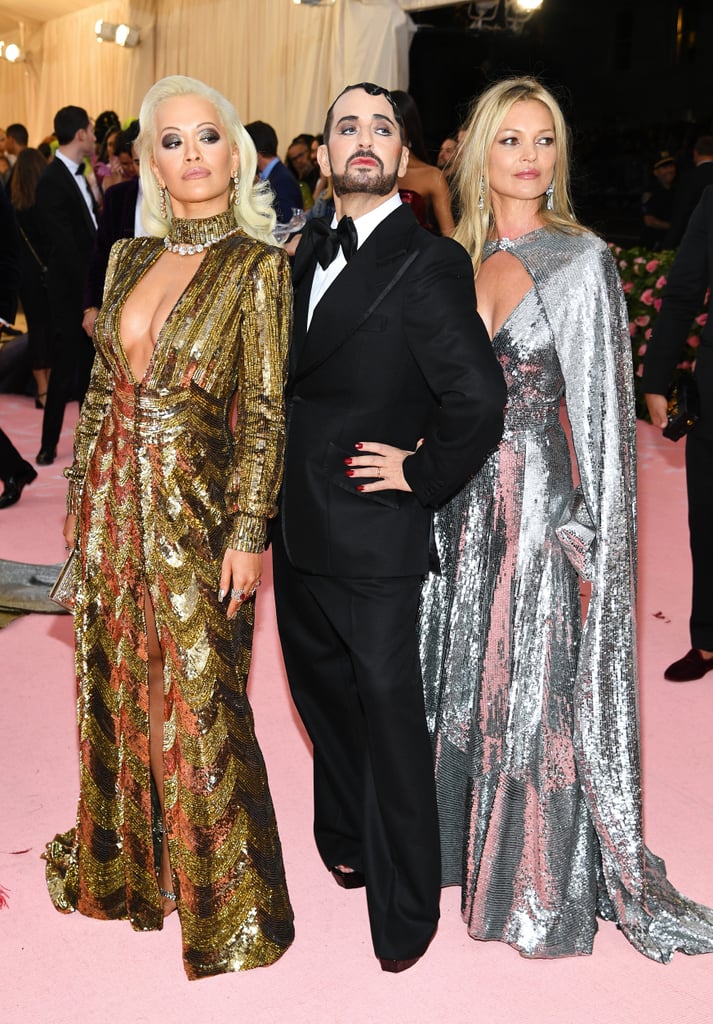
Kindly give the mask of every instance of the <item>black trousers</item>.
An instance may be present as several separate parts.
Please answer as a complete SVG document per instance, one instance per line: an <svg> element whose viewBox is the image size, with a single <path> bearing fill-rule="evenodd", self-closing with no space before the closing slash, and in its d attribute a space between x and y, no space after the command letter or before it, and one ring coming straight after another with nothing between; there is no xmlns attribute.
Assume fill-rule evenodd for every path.
<svg viewBox="0 0 713 1024"><path fill-rule="evenodd" d="M41 448L51 452L57 447L62 428L66 404L76 397L81 407L88 388L95 351L93 343L80 326L73 330L69 329L54 333L51 344L51 371L43 418Z"/></svg>
<svg viewBox="0 0 713 1024"><path fill-rule="evenodd" d="M0 478L4 483L11 477L18 478L34 468L25 460L2 429L0 429Z"/></svg>
<svg viewBox="0 0 713 1024"><path fill-rule="evenodd" d="M690 623L691 643L694 648L713 651L713 439L700 437L695 429L686 438L686 473L688 500L688 514L693 573L692 604Z"/></svg>
<svg viewBox="0 0 713 1024"><path fill-rule="evenodd" d="M292 696L314 746L315 839L325 866L347 865L365 873L369 917L375 954L380 958L403 959L422 954L435 930L439 916L440 846L431 744L426 725L416 633L416 618L421 578L357 579L308 575L291 567L279 535L272 546L278 627Z"/></svg>

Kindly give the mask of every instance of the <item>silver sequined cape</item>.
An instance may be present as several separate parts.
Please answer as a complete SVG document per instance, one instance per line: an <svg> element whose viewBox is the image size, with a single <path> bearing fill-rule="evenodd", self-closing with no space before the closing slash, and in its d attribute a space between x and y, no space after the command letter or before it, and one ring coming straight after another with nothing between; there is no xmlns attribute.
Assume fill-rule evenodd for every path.
<svg viewBox="0 0 713 1024"><path fill-rule="evenodd" d="M529 273L534 284L496 334L493 342L509 387L503 440L481 471L436 517L435 530L443 573L426 580L420 612L420 638L427 712L433 736L442 834L444 884L462 884L462 912L472 937L506 941L528 956L553 957L591 952L597 915L616 921L637 950L665 963L677 948L689 953L713 951L713 912L682 897L666 880L665 867L643 844L635 624L636 536L635 426L628 318L616 267L605 244L589 233L568 234L544 228L498 246L515 254ZM574 490L569 447L558 415L564 394L581 489ZM578 574L592 583L588 609L582 625Z"/></svg>

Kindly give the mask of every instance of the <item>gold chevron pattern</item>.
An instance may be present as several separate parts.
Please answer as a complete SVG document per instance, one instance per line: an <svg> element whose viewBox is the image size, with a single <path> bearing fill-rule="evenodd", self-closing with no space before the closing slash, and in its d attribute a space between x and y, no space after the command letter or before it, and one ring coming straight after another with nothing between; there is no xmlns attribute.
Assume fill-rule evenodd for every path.
<svg viewBox="0 0 713 1024"><path fill-rule="evenodd" d="M164 250L160 239L137 239L116 244L111 255L105 300L95 333L97 352L92 382L76 432L68 508L78 512L81 574L75 618L80 748L80 796L76 828L53 839L46 850L48 888L56 908L102 919L127 918L136 930L161 929L164 917L154 864L149 737L147 645L143 601L148 589L163 653L165 690L164 764L165 820L182 932L186 974L194 978L269 964L280 956L293 940L293 926L275 817L247 693L255 602L244 603L236 619L228 621L216 594L225 547L262 551L267 519L275 513L284 442L283 389L291 310L289 271L284 253L240 234L213 245L161 331L143 382L134 381L118 339L121 308L137 282ZM238 427L229 429L234 398Z"/></svg>

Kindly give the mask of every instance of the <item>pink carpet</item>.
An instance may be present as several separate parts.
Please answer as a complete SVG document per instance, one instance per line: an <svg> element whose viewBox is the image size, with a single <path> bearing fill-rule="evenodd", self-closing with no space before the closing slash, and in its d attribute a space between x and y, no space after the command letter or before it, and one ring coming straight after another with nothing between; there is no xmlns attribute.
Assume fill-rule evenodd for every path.
<svg viewBox="0 0 713 1024"><path fill-rule="evenodd" d="M0 780L0 881L9 891L9 905L0 912L0 1020L8 1024L154 1024L158 1021L263 1024L523 1024L710 1024L713 1020L713 957L688 958L678 953L670 966L657 965L637 954L612 924L601 923L593 956L554 962L525 961L507 946L470 940L460 919L456 889L443 891L441 925L427 956L404 975L383 975L372 954L363 891L346 892L335 885L318 860L311 837L311 752L290 703L276 633L271 587L268 581L261 591L250 692L278 815L297 927L296 943L274 967L189 983L182 971L178 922L174 915L161 933L136 934L126 922L109 923L56 913L45 891L41 853L45 841L74 822L78 784L71 623L67 616L29 615L0 631ZM689 577L682 448L664 440L651 427L640 425L641 602L639 611L646 823L648 845L666 860L672 881L691 897L713 905L713 677L679 687L663 681L662 668L688 648ZM43 468L18 505L0 512L0 558L42 563L61 562L64 482L60 473L70 458L71 413L54 467ZM0 422L26 457L33 460L39 446L40 416L29 399L0 395Z"/></svg>

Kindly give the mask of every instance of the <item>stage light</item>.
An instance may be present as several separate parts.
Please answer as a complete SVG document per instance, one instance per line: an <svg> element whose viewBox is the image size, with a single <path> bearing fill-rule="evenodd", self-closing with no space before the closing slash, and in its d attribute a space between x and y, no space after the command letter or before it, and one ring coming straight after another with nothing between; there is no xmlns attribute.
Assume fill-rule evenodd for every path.
<svg viewBox="0 0 713 1024"><path fill-rule="evenodd" d="M114 42L117 28L116 24L110 23L100 19L95 23L95 32L98 42Z"/></svg>
<svg viewBox="0 0 713 1024"><path fill-rule="evenodd" d="M122 23L116 27L115 41L118 45L132 48L139 44L140 38L140 34L139 29Z"/></svg>
<svg viewBox="0 0 713 1024"><path fill-rule="evenodd" d="M17 44L13 43L5 44L0 41L0 57L12 63L24 62L26 60L26 56L24 52Z"/></svg>

